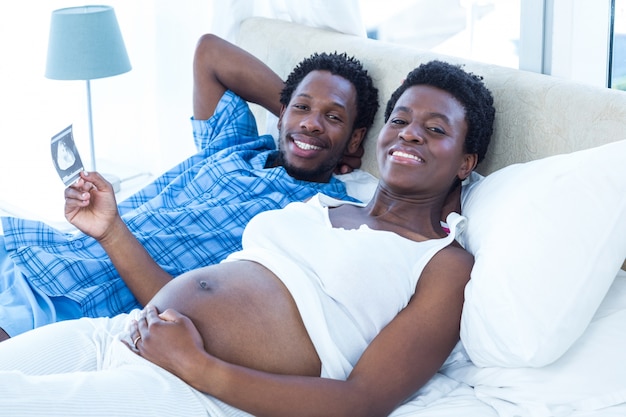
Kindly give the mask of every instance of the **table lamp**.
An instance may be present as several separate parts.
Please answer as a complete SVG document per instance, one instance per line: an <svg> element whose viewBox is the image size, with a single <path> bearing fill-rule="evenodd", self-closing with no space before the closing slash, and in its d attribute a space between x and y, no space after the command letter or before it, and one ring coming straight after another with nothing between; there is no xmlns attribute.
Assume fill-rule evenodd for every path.
<svg viewBox="0 0 626 417"><path fill-rule="evenodd" d="M89 132L91 159L91 169L96 171L96 164L93 129L90 80L118 75L130 71L131 66L113 7L101 5L83 6L58 9L52 12L46 68L45 76L50 79L63 80L86 80ZM113 180L114 189L119 190L119 180Z"/></svg>

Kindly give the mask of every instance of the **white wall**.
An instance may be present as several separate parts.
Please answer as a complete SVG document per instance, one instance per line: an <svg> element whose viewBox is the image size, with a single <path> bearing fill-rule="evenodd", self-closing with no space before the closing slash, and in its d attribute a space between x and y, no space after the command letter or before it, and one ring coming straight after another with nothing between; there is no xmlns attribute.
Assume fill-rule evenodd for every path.
<svg viewBox="0 0 626 417"><path fill-rule="evenodd" d="M114 7L133 69L127 74L91 81L94 131L99 170L120 164L122 173L143 171L162 172L194 151L189 120L191 113L192 59L196 42L200 35L211 30L212 0L183 0L174 2L166 0L107 0L106 4ZM89 164L88 126L85 81L53 81L44 77L51 10L59 8L84 5L85 1L51 0L15 1L0 4L0 129L0 200L36 211L62 210L63 185L56 175L50 159L50 138L69 124L73 124L76 142L85 164Z"/></svg>

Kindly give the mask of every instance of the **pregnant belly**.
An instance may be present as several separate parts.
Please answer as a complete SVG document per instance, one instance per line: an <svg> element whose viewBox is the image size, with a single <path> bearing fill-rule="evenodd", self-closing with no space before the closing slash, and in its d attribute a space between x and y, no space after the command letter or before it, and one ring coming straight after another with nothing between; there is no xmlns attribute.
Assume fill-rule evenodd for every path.
<svg viewBox="0 0 626 417"><path fill-rule="evenodd" d="M178 311L191 319L203 337L205 349L210 353L226 361L252 368L276 373L319 376L321 365L292 297L279 279L271 272L255 262L238 261L215 265L189 272L178 277L161 289L150 302L160 311L170 308Z"/></svg>

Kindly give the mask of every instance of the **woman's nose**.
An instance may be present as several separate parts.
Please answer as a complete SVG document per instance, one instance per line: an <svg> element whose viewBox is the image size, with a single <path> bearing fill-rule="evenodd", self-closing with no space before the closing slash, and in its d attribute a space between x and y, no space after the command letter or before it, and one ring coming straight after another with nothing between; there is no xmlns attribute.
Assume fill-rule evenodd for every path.
<svg viewBox="0 0 626 417"><path fill-rule="evenodd" d="M407 124L400 132L400 137L403 141L423 143L424 141L424 137L423 133L420 128L419 128L413 124Z"/></svg>

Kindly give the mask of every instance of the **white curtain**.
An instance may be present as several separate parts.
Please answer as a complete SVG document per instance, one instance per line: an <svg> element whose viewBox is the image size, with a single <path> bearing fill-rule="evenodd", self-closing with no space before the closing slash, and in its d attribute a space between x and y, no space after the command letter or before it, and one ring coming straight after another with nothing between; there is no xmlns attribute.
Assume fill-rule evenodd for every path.
<svg viewBox="0 0 626 417"><path fill-rule="evenodd" d="M255 16L265 17L291 21L310 26L331 29L339 32L361 36L365 36L366 32L361 13L359 0L338 0L331 2L327 0L222 0L214 2L213 26L213 32L230 41L235 41L238 31L239 24L248 17Z"/></svg>

